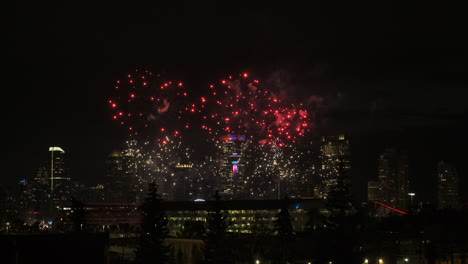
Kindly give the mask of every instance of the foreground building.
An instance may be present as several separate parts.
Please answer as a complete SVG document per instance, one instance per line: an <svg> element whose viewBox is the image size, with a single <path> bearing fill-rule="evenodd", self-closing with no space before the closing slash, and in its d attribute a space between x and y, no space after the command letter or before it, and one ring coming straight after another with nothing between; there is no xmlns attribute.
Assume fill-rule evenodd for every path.
<svg viewBox="0 0 468 264"><path fill-rule="evenodd" d="M283 202L282 200L227 200L223 202L223 206L228 214L230 224L227 231L234 233L251 233L255 227L262 226L272 228L276 215L279 211ZM88 225L96 230L103 230L123 224L127 224L132 227L136 228L140 223L141 219L140 213L136 204L113 203L110 204L104 203L98 204L86 204ZM165 201L164 203L169 222L170 234L175 235L185 225L189 223L200 222L206 222L207 212L213 205L215 201L208 201L199 200L195 201ZM325 215L328 211L325 208L323 201L319 199L291 199L289 202L290 213L293 218L293 227L295 231L304 231L308 220L307 211L315 208ZM61 217L65 220L70 212L70 207L61 207Z"/></svg>

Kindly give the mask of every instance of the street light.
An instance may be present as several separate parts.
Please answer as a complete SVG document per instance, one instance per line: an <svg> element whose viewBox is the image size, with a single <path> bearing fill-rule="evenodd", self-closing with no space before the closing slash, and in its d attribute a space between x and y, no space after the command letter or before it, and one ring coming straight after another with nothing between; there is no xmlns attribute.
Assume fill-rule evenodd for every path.
<svg viewBox="0 0 468 264"><path fill-rule="evenodd" d="M406 257L404 260L405 263L408 263L409 261L408 257L407 259Z"/></svg>
<svg viewBox="0 0 468 264"><path fill-rule="evenodd" d="M260 264L260 260L256 260L255 262L256 264Z"/></svg>
<svg viewBox="0 0 468 264"><path fill-rule="evenodd" d="M365 264L368 264L369 262L368 258L367 260L366 258L364 261Z"/></svg>
<svg viewBox="0 0 468 264"><path fill-rule="evenodd" d="M379 259L378 262L379 264L383 264L384 260L383 262L383 259Z"/></svg>

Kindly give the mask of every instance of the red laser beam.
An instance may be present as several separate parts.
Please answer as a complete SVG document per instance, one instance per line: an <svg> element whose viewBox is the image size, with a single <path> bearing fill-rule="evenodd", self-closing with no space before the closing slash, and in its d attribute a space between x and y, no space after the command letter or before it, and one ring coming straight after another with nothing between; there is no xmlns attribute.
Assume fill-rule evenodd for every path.
<svg viewBox="0 0 468 264"><path fill-rule="evenodd" d="M374 201L374 203L375 203L390 209L403 214L407 214L409 213L396 209L382 203Z"/></svg>

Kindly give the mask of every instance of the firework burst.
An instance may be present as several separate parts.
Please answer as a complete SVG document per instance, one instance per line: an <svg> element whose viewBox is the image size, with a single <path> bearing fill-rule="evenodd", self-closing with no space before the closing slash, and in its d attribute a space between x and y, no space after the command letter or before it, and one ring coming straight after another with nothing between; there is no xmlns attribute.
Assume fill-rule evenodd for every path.
<svg viewBox="0 0 468 264"><path fill-rule="evenodd" d="M258 79L252 78L246 72L234 77L232 76L222 79L217 83L209 85L209 94L200 98L198 113L201 113L203 122L201 128L207 131L213 140L227 134L236 135L246 135L248 139L264 143L275 144L281 147L286 144L295 143L297 139L309 131L311 119L307 109L302 103L296 103L280 98L273 92L264 87Z"/></svg>
<svg viewBox="0 0 468 264"><path fill-rule="evenodd" d="M153 137L163 142L165 137L180 137L182 132L190 127L189 118L190 113L195 111L188 102L189 92L184 87L182 82L164 80L160 75L155 74L148 70L136 70L135 72L125 75L123 78L116 81L113 96L107 101L112 110L112 118L129 131L130 135L136 135Z"/></svg>

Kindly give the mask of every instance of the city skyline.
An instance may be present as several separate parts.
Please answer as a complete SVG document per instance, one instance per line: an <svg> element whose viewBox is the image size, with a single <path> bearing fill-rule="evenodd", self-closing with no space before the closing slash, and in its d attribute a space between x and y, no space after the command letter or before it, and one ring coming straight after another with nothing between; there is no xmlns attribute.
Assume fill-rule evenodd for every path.
<svg viewBox="0 0 468 264"><path fill-rule="evenodd" d="M467 263L468 257L468 165L466 161L468 145L468 39L466 35L466 8L460 3L436 2L398 4L388 1L338 3L327 1L206 1L96 2L92 4L67 1L58 4L49 2L14 3L12 20L7 19L1 112L3 133L2 166L0 179L0 262L137 264L142 263L209 264L219 263L234 264L422 264Z"/></svg>
<svg viewBox="0 0 468 264"><path fill-rule="evenodd" d="M290 20L275 16L275 8L257 15L246 14L246 19L230 20L219 13L217 7L207 7L205 17L196 19L184 13L167 15L155 13L158 18L158 25L114 25L107 27L102 22L113 15L91 16L90 21L79 26L66 23L78 17L81 9L54 8L43 12L58 22L40 25L34 20L39 13L26 8L18 17L24 23L18 23L12 32L14 43L12 62L19 69L13 73L6 95L9 100L5 105L7 116L5 121L9 126L5 174L0 183L12 186L28 175L33 175L45 156L42 150L57 144L70 152L72 175L90 184L98 183L105 172L105 157L118 147L125 133L111 123L107 100L112 91L114 82L119 76L140 67L150 68L157 72L164 72L184 80L184 85L198 93L211 82L239 72L251 72L274 84L278 79L290 96L300 98L314 97L322 104L317 113L322 122L311 132L317 135L315 142L319 142L322 135L349 134L352 139L354 179L362 185L358 191L365 199L366 182L373 177L377 168L376 155L386 147L407 148L410 158L410 170L422 198L429 198L436 189L435 180L427 186L426 178L436 178L436 163L442 159L451 161L459 168L460 184L466 188L467 167L462 157L467 144L462 138L467 132L464 80L466 45L459 35L453 34L461 25L450 19L436 23L423 13L418 20L405 12L397 22L383 6L376 5L376 13L365 13L356 6L349 9L362 14L363 19L374 22L358 30L363 21L352 19L352 12L335 12L330 8L320 9L329 16L323 24L318 15L300 14ZM201 38L196 32L199 28L204 28ZM426 27L419 27L421 21L426 21ZM437 12L448 11L438 7ZM327 34L333 30L340 34ZM216 26L210 21L220 21Z"/></svg>
<svg viewBox="0 0 468 264"><path fill-rule="evenodd" d="M281 195L277 196L277 177L265 178L264 174L252 171L249 162L255 167L270 166L273 173L276 162L272 160L262 161L263 157L273 157L269 149L262 148L248 152L238 149L229 149L234 142L221 140L218 153L199 165L189 160L183 162L173 153L159 152L151 153L141 153L142 149L135 148L137 142L127 142L128 148L111 152L106 160L106 173L98 183L85 183L86 188L97 188L104 189L103 202L140 202L147 183L154 179L162 188L163 196L170 200L178 200L209 199L211 192L215 189L229 192L222 194L228 199L281 199ZM292 197L315 198L325 198L332 189L341 188L346 185L337 185L337 182L342 182L349 186L358 185L366 190L364 194L356 194L356 188L350 190L351 198L356 201L377 201L405 210L410 208L410 198L408 194L418 189L409 170L408 155L405 151L398 151L394 148L383 149L375 158L378 168L368 182L353 182L353 178L348 178L352 169L349 161L352 157L349 147L350 139L341 133L340 135L323 137L320 150L314 153L314 148L302 148L310 154L287 157L280 165L278 175L282 177L281 192ZM60 188L57 181L67 180L67 189L54 190L58 199L75 192L77 194L82 192L79 186L83 186L79 178L57 177L57 171L64 175L68 175L69 161L61 147L55 146L49 148L49 164L37 168L36 174L21 180L18 184L34 190L36 196L51 192L52 182L49 175L54 172L55 188ZM459 195L460 202L464 202L464 188L460 185L458 173L456 176L449 176L448 184L453 183L455 187L448 187L454 194L445 195ZM437 191L425 199L418 197L411 197L411 202L429 202L440 207L441 192ZM436 188L440 190L441 168L442 161L438 161L437 168ZM237 150L236 165L240 165L239 171L234 170L230 160L234 157L227 154ZM166 178L170 175L179 174L181 170L185 180ZM255 196L238 192L246 187L259 189L250 189ZM458 172L458 167L450 165L451 175ZM272 182L273 190L266 190L268 178ZM189 195L188 191L202 187L199 191ZM50 154L57 151L63 156L55 157ZM179 184L187 184L182 193ZM304 164L304 158L311 161L308 165ZM366 195L364 199L360 200L358 195ZM286 154L301 153L295 150ZM171 191L173 183L178 187ZM295 173L305 178L296 178ZM145 174L152 175L150 180ZM456 177L456 183L450 178ZM145 160L152 159L151 164ZM50 170L53 163L54 169ZM302 165L302 169L296 165ZM251 169L245 170L245 166ZM301 186L298 190L295 186ZM143 191L140 195L138 190Z"/></svg>

